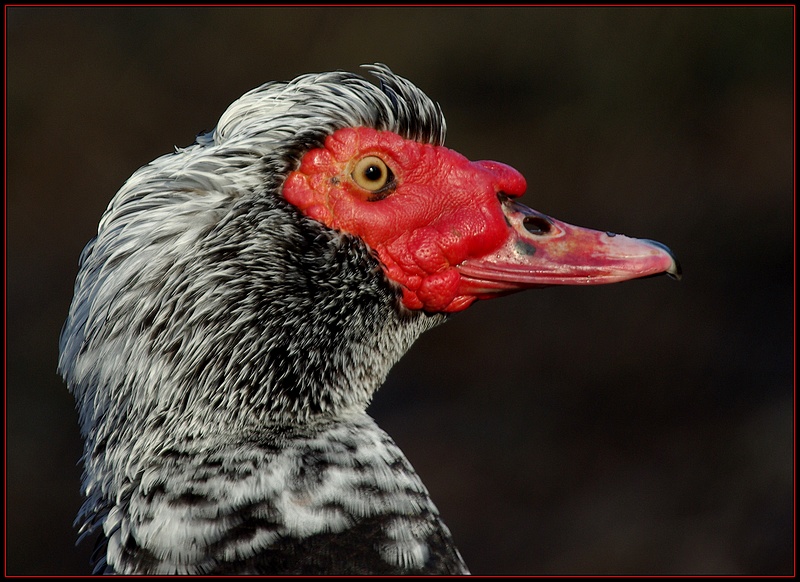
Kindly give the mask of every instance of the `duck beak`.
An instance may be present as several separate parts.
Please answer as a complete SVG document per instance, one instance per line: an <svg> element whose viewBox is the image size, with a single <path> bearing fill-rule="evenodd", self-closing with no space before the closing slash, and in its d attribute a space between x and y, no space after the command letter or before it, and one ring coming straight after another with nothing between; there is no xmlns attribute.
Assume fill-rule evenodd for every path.
<svg viewBox="0 0 800 582"><path fill-rule="evenodd" d="M681 279L681 267L670 249L659 242L574 226L552 218L502 196L501 201L509 231L506 241L496 250L484 256L469 258L456 267L461 276L460 294L485 298L529 288L557 285L591 285L612 283L665 273L674 279Z"/></svg>

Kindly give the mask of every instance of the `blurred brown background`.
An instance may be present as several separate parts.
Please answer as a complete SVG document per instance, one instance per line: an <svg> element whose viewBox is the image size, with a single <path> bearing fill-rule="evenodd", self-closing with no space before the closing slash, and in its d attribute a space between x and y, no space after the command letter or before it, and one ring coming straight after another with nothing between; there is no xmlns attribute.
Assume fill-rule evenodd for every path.
<svg viewBox="0 0 800 582"><path fill-rule="evenodd" d="M71 398L55 372L58 335L71 298L78 257L111 197L133 170L212 127L231 100L265 81L379 61L412 80L442 105L449 124L448 146L473 159L495 159L513 165L528 177L527 205L572 223L659 240L671 246L683 263L685 278L680 284L661 277L605 287L547 289L478 304L422 338L394 370L369 411L403 448L430 490L474 574L622 573L787 574L793 569L793 7L777 8L103 8L7 8L7 423L7 574L87 574L91 543L74 548L73 519L81 503L78 426Z"/></svg>

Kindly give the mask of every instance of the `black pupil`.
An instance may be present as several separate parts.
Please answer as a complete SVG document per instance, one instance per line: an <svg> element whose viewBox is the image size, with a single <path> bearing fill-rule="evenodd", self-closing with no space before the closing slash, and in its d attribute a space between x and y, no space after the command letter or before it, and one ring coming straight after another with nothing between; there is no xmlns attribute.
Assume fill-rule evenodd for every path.
<svg viewBox="0 0 800 582"><path fill-rule="evenodd" d="M383 174L382 170L379 166L375 165L371 165L365 169L364 174L365 178L370 181L376 181L380 180Z"/></svg>

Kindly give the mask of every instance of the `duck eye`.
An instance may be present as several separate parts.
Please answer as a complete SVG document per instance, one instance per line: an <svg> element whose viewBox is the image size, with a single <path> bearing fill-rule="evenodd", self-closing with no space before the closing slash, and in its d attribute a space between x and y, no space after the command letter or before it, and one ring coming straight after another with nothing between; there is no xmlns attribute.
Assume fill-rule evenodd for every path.
<svg viewBox="0 0 800 582"><path fill-rule="evenodd" d="M367 156L357 162L351 175L357 185L371 192L377 192L390 185L394 178L393 174L384 161L376 156Z"/></svg>

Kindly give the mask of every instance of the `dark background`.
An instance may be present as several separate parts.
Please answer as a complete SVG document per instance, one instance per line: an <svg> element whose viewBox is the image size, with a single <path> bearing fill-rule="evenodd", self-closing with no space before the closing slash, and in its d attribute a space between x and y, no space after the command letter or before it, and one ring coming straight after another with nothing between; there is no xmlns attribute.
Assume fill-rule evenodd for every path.
<svg viewBox="0 0 800 582"><path fill-rule="evenodd" d="M680 256L686 277L679 284L664 277L595 288L553 288L480 303L423 336L393 371L369 411L396 440L424 479L474 574L620 573L788 574L793 568L793 8L69 8L7 8L7 574L87 574L91 543L74 548L73 519L80 505L80 441L72 399L55 373L58 335L70 303L78 256L114 193L135 169L213 126L230 101L264 81L382 61L417 84L443 107L449 126L447 145L472 159L496 159L517 167L529 180L526 204L568 222L663 241Z"/></svg>

